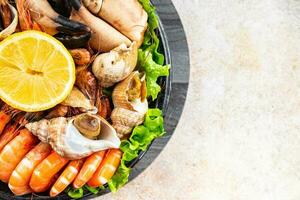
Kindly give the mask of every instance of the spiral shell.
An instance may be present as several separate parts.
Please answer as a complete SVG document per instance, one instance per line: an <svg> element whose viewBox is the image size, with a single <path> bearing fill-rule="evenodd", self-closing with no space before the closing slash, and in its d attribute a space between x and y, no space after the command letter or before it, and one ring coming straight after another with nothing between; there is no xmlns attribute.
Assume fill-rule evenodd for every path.
<svg viewBox="0 0 300 200"><path fill-rule="evenodd" d="M87 113L84 113L71 118L59 117L48 120L44 119L39 121L27 124L26 128L39 138L42 142L49 143L54 150L61 156L70 159L80 159L90 155L95 152L111 148L119 148L120 142L115 130L106 120L98 116ZM93 140L86 137L81 134L84 128L88 131L85 127L78 128L74 122L74 120L86 119L86 117L91 118L97 122L90 123L94 125L99 125L99 131L101 125L101 129L99 137L97 140ZM92 127L92 130L97 130L97 127Z"/></svg>
<svg viewBox="0 0 300 200"><path fill-rule="evenodd" d="M114 127L117 133L119 138L125 139L128 135L128 134L132 132L133 127L137 126L143 123L144 119L144 114L142 113L137 112L122 108L116 108L112 111L111 118L111 119L113 123L113 127Z"/></svg>
<svg viewBox="0 0 300 200"><path fill-rule="evenodd" d="M145 86L146 88L145 76L137 71L133 71L125 80L116 85L112 95L113 103L115 107L112 112L111 117L113 124L113 126L117 132L119 137L123 139L128 137L134 127L139 125L143 123L145 115L148 109L148 103L146 97L146 91ZM135 87L135 84L138 85L134 92L134 93L137 98L133 99L129 98L130 89ZM135 82L141 82L139 83L133 83Z"/></svg>
<svg viewBox="0 0 300 200"><path fill-rule="evenodd" d="M124 80L134 69L136 67L138 54L138 49L136 43L137 42L133 42L130 47L127 47L125 43L107 53L101 54L97 56L93 64L92 68L94 75L98 78L99 82L102 87L109 87L120 81Z"/></svg>

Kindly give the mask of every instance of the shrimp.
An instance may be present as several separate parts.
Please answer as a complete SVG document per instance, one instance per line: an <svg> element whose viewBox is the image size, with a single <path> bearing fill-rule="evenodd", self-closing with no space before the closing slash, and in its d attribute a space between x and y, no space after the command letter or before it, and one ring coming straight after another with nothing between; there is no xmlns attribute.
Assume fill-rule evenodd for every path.
<svg viewBox="0 0 300 200"><path fill-rule="evenodd" d="M5 128L2 135L0 137L0 151L4 148L7 143L8 143L13 139L19 134L19 130L26 124L32 120L37 120L41 118L42 114L43 113L38 112L36 113L26 113L25 115L21 115L17 117L16 118L12 124L8 124Z"/></svg>
<svg viewBox="0 0 300 200"><path fill-rule="evenodd" d="M4 130L2 135L0 137L0 151L12 140L19 134L19 131L21 127L20 122L24 120L24 116L19 116L14 122L7 125L6 126Z"/></svg>
<svg viewBox="0 0 300 200"><path fill-rule="evenodd" d="M97 152L88 157L84 163L78 175L74 181L73 183L73 187L76 188L81 188L93 175L99 166L104 157L105 153L105 151L100 151L98 152Z"/></svg>
<svg viewBox="0 0 300 200"><path fill-rule="evenodd" d="M4 147L0 154L0 180L1 180L6 183L8 182L11 175L15 168L22 159L26 154L29 151L37 144L38 140L35 136L33 136L27 129L23 129L19 132L21 133L16 137Z"/></svg>
<svg viewBox="0 0 300 200"><path fill-rule="evenodd" d="M102 93L102 88L99 83L98 86L98 88L96 96L96 100L95 105L98 110L98 112L97 114L106 119L110 118L111 112L111 108L109 98Z"/></svg>
<svg viewBox="0 0 300 200"><path fill-rule="evenodd" d="M52 197L56 196L62 192L67 186L71 184L76 177L82 165L84 160L82 159L78 160L75 160L71 161L59 177L52 187L50 191L50 196Z"/></svg>
<svg viewBox="0 0 300 200"><path fill-rule="evenodd" d="M120 163L122 155L122 151L118 149L109 149L104 159L101 163L97 170L92 177L88 182L88 185L92 187L98 187L103 185L107 183L111 178L114 174L118 167Z"/></svg>
<svg viewBox="0 0 300 200"><path fill-rule="evenodd" d="M19 15L19 24L22 31L29 30L34 30L41 31L41 28L36 22L32 21L30 11L28 8L29 8L29 5L27 0L16 0L16 4Z"/></svg>
<svg viewBox="0 0 300 200"><path fill-rule="evenodd" d="M77 66L88 66L91 62L91 56L90 52L87 49L81 48L77 49L75 49L69 50L70 54L71 54L76 65Z"/></svg>
<svg viewBox="0 0 300 200"><path fill-rule="evenodd" d="M49 144L40 142L40 143L29 152L26 155L17 166L10 177L8 187L9 185L10 190L16 195L22 195L27 194L32 192L30 187L29 186L29 182L32 174L36 166L46 158L51 152L51 147Z"/></svg>
<svg viewBox="0 0 300 200"><path fill-rule="evenodd" d="M31 188L34 192L43 192L47 190L50 186L55 176L68 162L68 160L60 156L54 151L50 154L50 155L41 162L34 170L30 180L29 184Z"/></svg>
<svg viewBox="0 0 300 200"><path fill-rule="evenodd" d="M94 106L97 90L97 82L96 78L93 74L93 73L89 71L84 67L82 67L77 70L76 76L76 80L75 84L80 90L91 102Z"/></svg>
<svg viewBox="0 0 300 200"><path fill-rule="evenodd" d="M100 97L99 100L97 99L96 107L98 108L98 114L102 117L106 119L110 118L111 112L112 112L111 109L109 98L106 96L104 95Z"/></svg>
<svg viewBox="0 0 300 200"><path fill-rule="evenodd" d="M5 127L15 115L19 113L21 111L16 110L12 108L7 105L4 105L1 110L0 113L0 136L3 131Z"/></svg>

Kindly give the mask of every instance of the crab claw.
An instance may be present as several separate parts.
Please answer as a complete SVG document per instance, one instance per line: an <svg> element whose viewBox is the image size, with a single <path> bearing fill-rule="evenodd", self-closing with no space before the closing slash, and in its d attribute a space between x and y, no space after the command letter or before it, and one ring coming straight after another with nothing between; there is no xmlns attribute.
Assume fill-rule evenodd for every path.
<svg viewBox="0 0 300 200"><path fill-rule="evenodd" d="M80 22L85 24L91 28L92 32L91 40L89 42L90 45L94 50L102 52L107 52L117 47L123 43L127 45L125 46L130 46L131 42L129 39L109 24L103 20L95 16L84 6L80 0L69 0L70 3L73 8L71 15L71 19L73 19Z"/></svg>
<svg viewBox="0 0 300 200"><path fill-rule="evenodd" d="M77 48L88 42L91 36L90 29L89 27L79 22L74 21L64 16L57 13L51 6L47 0L16 0L18 11L20 13L20 17L24 14L25 26L20 25L22 29L34 29L34 24L38 24L41 30L49 34L54 36L63 43L67 46L72 48Z"/></svg>

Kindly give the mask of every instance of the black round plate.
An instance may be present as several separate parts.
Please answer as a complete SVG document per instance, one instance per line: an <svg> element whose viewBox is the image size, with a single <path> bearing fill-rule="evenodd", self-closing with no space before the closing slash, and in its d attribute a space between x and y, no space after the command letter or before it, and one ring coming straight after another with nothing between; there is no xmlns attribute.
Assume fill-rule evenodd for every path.
<svg viewBox="0 0 300 200"><path fill-rule="evenodd" d="M153 5L156 7L160 22L159 30L157 32L161 40L160 50L165 56L165 64L171 65L170 76L166 78L164 77L159 80L162 90L158 98L155 102L151 102L151 107L157 107L163 110L165 123L166 134L162 137L155 140L151 145L146 152L140 152L139 156L128 165L133 168L129 178L129 181L136 177L158 156L171 137L176 127L182 112L187 93L189 78L189 53L186 38L182 24L178 15L173 5L170 0L152 0ZM0 182L0 199L7 200L29 200L33 199L38 200L49 199L62 200L71 199L64 193L55 198L49 198L48 193L35 195L35 194L17 197L13 195L7 186L8 185ZM95 195L89 193L84 196L83 199L91 199L109 192L109 188Z"/></svg>

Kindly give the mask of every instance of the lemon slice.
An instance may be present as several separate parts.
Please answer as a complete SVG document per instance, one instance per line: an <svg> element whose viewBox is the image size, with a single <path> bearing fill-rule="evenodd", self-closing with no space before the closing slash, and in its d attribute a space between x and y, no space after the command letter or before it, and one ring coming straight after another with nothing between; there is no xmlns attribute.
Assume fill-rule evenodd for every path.
<svg viewBox="0 0 300 200"><path fill-rule="evenodd" d="M26 31L11 35L1 42L0 43L0 98L9 105L20 110L31 112L45 110L55 106L64 100L71 91L75 81L75 65L73 60L67 49L58 41L54 38L44 33L36 31Z"/></svg>

